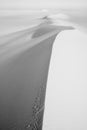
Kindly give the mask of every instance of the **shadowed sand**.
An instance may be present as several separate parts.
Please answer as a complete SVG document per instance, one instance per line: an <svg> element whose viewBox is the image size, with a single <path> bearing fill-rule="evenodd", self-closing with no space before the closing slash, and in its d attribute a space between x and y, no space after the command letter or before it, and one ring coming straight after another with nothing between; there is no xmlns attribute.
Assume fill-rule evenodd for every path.
<svg viewBox="0 0 87 130"><path fill-rule="evenodd" d="M47 23L43 23L37 27L30 30L28 29L21 32L14 33L10 35L4 37L0 39L1 44L0 49L0 129L3 130L29 130L33 129L42 130L42 124L44 108L45 93L46 89L46 85L48 73L51 54L52 48L53 43L58 33L64 30L71 29L73 28L71 27L59 26L55 26Z"/></svg>

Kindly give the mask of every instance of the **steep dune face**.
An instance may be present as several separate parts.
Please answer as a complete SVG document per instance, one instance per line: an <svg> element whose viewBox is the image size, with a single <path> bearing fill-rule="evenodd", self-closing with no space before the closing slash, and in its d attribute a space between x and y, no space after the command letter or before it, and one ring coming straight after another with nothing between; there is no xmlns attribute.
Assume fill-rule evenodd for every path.
<svg viewBox="0 0 87 130"><path fill-rule="evenodd" d="M15 127L23 130L31 123L33 123L31 127L34 127L35 123L36 123L36 126L39 119L35 122L33 118L41 118L43 117L37 117L37 112L38 113L40 114L38 116L41 116L43 111L43 110L39 113L39 110L43 107L44 103L45 91L47 76L48 67L51 54L51 49L52 43L54 39L54 35L53 37L49 38L41 43L39 46L36 46L29 50L23 52L19 55L14 56L2 66L0 68L0 112L1 117L0 120L0 127L4 129L12 129ZM39 128L41 124L40 122L37 127ZM39 108L36 109L35 106ZM37 101L37 97L39 101ZM36 111L35 113L32 111Z"/></svg>
<svg viewBox="0 0 87 130"><path fill-rule="evenodd" d="M49 23L43 23L36 27L22 31L17 32L1 37L0 42L1 42L0 49L0 116L0 129L5 130L19 129L23 130L27 129L31 130L32 129L36 129L41 130L42 128L42 124L44 108L44 104L45 96L46 86L48 71L50 60L52 48L53 43L58 33L63 30L69 29L72 27L66 27L62 26L60 27L48 24Z"/></svg>
<svg viewBox="0 0 87 130"><path fill-rule="evenodd" d="M19 129L23 130L30 129L28 130L35 129L41 130L42 128L42 124L44 108L45 95L46 89L46 85L48 72L51 54L52 48L53 43L57 35L62 31L72 29L73 29L69 23L69 26L65 25L66 20L62 20L62 21L64 25L59 24L55 25L51 22L45 17L45 18L42 23L37 26L33 28L28 28L24 30L21 29L21 31L16 30L15 33L13 33L0 37L0 116L0 129L5 130Z"/></svg>

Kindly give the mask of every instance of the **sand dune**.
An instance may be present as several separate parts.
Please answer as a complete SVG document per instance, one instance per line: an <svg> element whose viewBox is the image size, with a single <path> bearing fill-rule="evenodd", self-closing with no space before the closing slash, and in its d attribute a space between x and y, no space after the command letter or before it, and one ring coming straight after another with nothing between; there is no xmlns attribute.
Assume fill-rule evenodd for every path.
<svg viewBox="0 0 87 130"><path fill-rule="evenodd" d="M69 22L63 14L62 17L61 17L58 16L57 22L55 22L55 16L54 18L45 16L41 20L40 18L36 19L37 20L33 22L31 21L30 23L28 18L21 20L25 17L19 18L14 17L13 17L9 23L9 18L4 17L4 20L0 19L1 25L0 23L0 29L4 30L3 29L4 22L5 24L4 29L5 30L0 33L0 129L3 130L10 130L19 129L23 130L30 129L28 130L35 129L41 130L42 128L42 124L44 108L45 93L46 89L46 85L48 73L51 54L52 48L53 43L56 37L61 31L74 29L73 22L72 18ZM33 27L28 25L34 25ZM16 18L15 22L14 20Z"/></svg>
<svg viewBox="0 0 87 130"><path fill-rule="evenodd" d="M36 27L29 29L27 29L6 35L0 38L0 129L5 130L21 129L22 130L38 128L38 130L42 130L42 124L44 108L45 93L46 89L46 84L51 54L52 46L57 34L64 30L71 29L73 28L70 26L55 26L46 22L47 23L43 23Z"/></svg>

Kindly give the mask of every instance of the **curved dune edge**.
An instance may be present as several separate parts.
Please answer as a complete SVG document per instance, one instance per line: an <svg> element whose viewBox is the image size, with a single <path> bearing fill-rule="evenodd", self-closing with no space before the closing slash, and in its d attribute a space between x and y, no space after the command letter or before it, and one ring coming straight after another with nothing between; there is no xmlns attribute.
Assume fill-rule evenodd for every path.
<svg viewBox="0 0 87 130"><path fill-rule="evenodd" d="M58 33L60 33L62 30L71 29L71 27L57 26L49 25L39 25L36 30L29 34L29 33L25 31L17 38L14 37L14 41L12 38L11 40L8 44L1 47L2 53L0 50L0 57L1 55L0 62L0 70L1 76L0 74L1 95L1 100L0 102L5 105L1 105L1 110L0 112L2 116L0 119L1 121L0 128L12 130L14 127L18 129L24 130L24 128L33 128L36 120L34 120L33 121L33 116L35 117L34 119L38 116L40 116L40 121L37 125L41 127L42 127L42 124L44 108L45 93L47 77L48 73L48 68L49 66L53 43ZM39 103L40 109L38 109L37 113L32 112L36 110L33 106L35 106L37 102L36 103L36 100L38 96L40 100L41 99Z"/></svg>
<svg viewBox="0 0 87 130"><path fill-rule="evenodd" d="M66 30L70 30L74 28L70 26L60 26L48 25L44 24L33 28L24 30L22 31L16 32L1 38L0 41L2 44L0 46L0 58L1 56L0 62L3 63L1 62L6 60L7 58L7 61L9 57L10 58L15 55L17 55L17 54L29 49L41 43L41 41L43 41L56 34L61 33L59 32Z"/></svg>

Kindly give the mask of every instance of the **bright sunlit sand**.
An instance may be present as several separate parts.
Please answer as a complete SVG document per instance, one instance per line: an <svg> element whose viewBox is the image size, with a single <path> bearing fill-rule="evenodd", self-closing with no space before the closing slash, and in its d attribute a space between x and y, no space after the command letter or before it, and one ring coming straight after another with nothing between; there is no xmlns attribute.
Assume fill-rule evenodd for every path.
<svg viewBox="0 0 87 130"><path fill-rule="evenodd" d="M44 123L43 130L56 130L60 129L63 130L80 130L78 129L84 130L82 129L86 130L87 128L87 122L86 124L87 116L87 111L86 113L87 105L87 34L77 30L72 30L70 31L66 30L68 31L61 32L57 37L54 43L51 60L49 72L47 87L46 98L46 105L44 117Z"/></svg>

